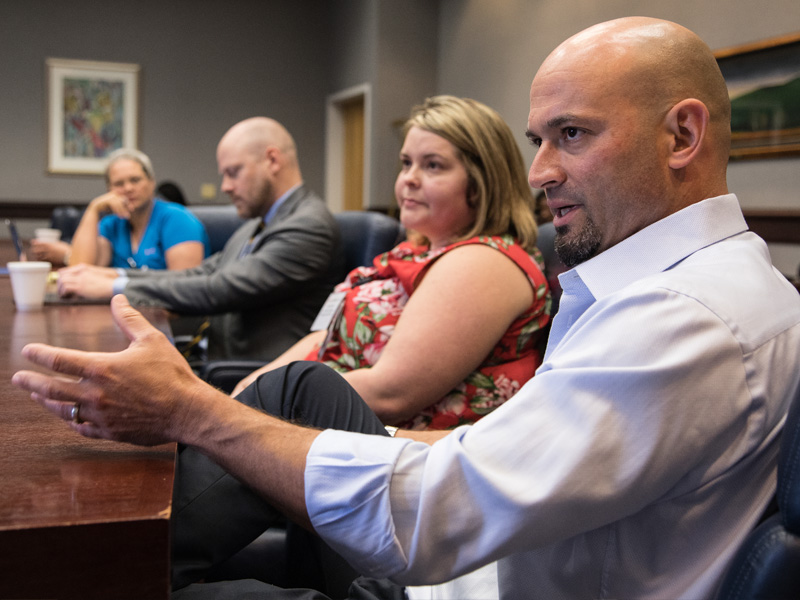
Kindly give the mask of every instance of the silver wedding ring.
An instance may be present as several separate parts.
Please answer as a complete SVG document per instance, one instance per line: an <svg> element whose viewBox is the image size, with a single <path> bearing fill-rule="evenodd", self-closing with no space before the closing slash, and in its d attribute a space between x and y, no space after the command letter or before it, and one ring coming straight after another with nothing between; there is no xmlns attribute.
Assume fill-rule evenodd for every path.
<svg viewBox="0 0 800 600"><path fill-rule="evenodd" d="M72 422L76 423L80 423L79 411L80 409L79 404L75 403L72 407L70 413L70 418Z"/></svg>

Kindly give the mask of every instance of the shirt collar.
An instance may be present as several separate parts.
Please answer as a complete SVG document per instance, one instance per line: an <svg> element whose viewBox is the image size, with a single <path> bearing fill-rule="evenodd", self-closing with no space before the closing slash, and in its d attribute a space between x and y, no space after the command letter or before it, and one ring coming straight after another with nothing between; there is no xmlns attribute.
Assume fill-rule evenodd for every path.
<svg viewBox="0 0 800 600"><path fill-rule="evenodd" d="M265 225L269 223L274 217L279 208L289 196L297 190L303 183L299 183L292 187L288 190L276 200L270 208L267 213L264 217L264 221Z"/></svg>
<svg viewBox="0 0 800 600"><path fill-rule="evenodd" d="M595 298L599 299L649 275L665 271L698 250L748 229L736 196L732 193L695 203L652 224L593 258L560 275L559 279L565 291L581 280Z"/></svg>

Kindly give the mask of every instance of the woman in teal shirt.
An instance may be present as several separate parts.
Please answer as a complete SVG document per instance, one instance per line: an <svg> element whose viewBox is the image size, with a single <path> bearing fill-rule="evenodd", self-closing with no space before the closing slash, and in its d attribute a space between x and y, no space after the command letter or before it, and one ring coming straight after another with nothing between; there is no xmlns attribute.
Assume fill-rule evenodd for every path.
<svg viewBox="0 0 800 600"><path fill-rule="evenodd" d="M209 245L208 238L202 223L184 207L155 197L155 177L150 160L144 153L129 149L120 149L111 154L105 175L109 191L89 203L72 240L71 265L83 263L120 268L184 269L198 265L208 255Z"/></svg>

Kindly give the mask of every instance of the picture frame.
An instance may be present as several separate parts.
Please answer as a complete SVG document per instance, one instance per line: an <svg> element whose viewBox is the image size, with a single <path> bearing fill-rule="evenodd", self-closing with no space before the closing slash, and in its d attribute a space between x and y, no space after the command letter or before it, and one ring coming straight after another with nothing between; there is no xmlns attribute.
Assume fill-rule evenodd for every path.
<svg viewBox="0 0 800 600"><path fill-rule="evenodd" d="M47 169L48 173L73 174L103 174L107 156L117 148L138 148L139 65L128 63L104 62L55 58L46 58L48 94L47 111L48 133Z"/></svg>
<svg viewBox="0 0 800 600"><path fill-rule="evenodd" d="M800 154L800 31L744 45L717 50L715 56L728 86L732 107L732 144L730 156L732 160L776 157Z"/></svg>

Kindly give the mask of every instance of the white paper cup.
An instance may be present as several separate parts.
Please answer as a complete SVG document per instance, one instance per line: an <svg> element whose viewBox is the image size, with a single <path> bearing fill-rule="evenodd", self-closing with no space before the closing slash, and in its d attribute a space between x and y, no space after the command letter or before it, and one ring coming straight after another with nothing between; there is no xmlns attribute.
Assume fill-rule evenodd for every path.
<svg viewBox="0 0 800 600"><path fill-rule="evenodd" d="M56 242L61 240L61 230L57 229L49 228L35 228L34 233L35 239L42 241Z"/></svg>
<svg viewBox="0 0 800 600"><path fill-rule="evenodd" d="M14 300L18 311L31 311L41 309L43 305L51 264L43 261L15 261L7 263L11 282Z"/></svg>

